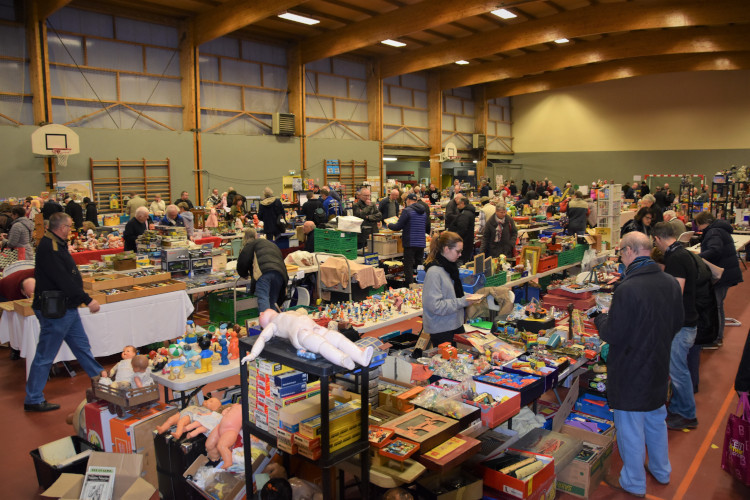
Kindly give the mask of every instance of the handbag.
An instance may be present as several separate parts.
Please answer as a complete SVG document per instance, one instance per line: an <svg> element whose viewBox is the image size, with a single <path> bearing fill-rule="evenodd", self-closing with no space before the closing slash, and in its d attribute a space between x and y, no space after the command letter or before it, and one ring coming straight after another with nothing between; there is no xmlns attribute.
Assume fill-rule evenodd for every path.
<svg viewBox="0 0 750 500"><path fill-rule="evenodd" d="M63 291L53 290L49 290L41 292L41 313L45 318L52 319L58 319L64 316L67 310L66 303L66 298Z"/></svg>
<svg viewBox="0 0 750 500"><path fill-rule="evenodd" d="M20 259L19 256L18 249L14 248L4 248L0 253L0 270L1 270Z"/></svg>
<svg viewBox="0 0 750 500"><path fill-rule="evenodd" d="M723 447L721 467L747 486L750 486L750 462L748 459L748 453L750 453L750 403L747 392L741 392L738 404L735 414L730 414L728 420L725 433L725 438Z"/></svg>

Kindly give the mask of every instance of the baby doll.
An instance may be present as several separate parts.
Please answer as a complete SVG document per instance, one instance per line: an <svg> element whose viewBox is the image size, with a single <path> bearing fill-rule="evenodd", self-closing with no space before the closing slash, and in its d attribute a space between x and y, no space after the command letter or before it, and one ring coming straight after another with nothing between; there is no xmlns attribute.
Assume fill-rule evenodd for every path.
<svg viewBox="0 0 750 500"><path fill-rule="evenodd" d="M222 416L217 411L221 405L220 399L215 398L210 398L205 400L202 406L191 405L187 407L180 412L169 417L162 425L155 428L159 434L166 432L171 426L176 425L176 430L171 434L175 439L179 439L185 431L188 431L187 437L192 438L201 433L210 433L218 424Z"/></svg>
<svg viewBox="0 0 750 500"><path fill-rule="evenodd" d="M109 377L113 380L123 380L132 377L132 360L136 355L136 349L133 345L128 345L123 348L121 356L122 360L117 363L109 372Z"/></svg>
<svg viewBox="0 0 750 500"><path fill-rule="evenodd" d="M149 364L149 358L145 355L137 355L131 359L131 363L133 374L133 380L135 387L140 388L155 384L148 370Z"/></svg>
<svg viewBox="0 0 750 500"><path fill-rule="evenodd" d="M205 444L207 455L210 460L215 462L221 459L224 461L222 468L226 469L232 466L232 455L231 448L234 444L240 432L242 424L242 409L240 404L233 404L222 413L222 418L219 424L210 433Z"/></svg>

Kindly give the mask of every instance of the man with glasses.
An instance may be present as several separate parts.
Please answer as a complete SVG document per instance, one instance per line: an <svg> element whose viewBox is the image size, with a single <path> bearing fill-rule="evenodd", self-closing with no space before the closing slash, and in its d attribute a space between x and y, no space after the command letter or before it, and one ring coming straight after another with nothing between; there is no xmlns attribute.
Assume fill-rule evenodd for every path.
<svg viewBox="0 0 750 500"><path fill-rule="evenodd" d="M618 445L623 464L619 478L606 477L605 481L612 487L638 497L644 497L646 492L646 469L661 484L669 483L671 471L669 459L665 401L667 397L672 340L684 324L682 293L676 280L662 271L651 258L652 244L648 237L640 232L630 232L620 242L620 256L626 268L621 284L615 289L609 313L596 316L595 321L601 338L609 343L607 398L614 414ZM644 467L645 462L648 449L648 469Z"/></svg>
<svg viewBox="0 0 750 500"><path fill-rule="evenodd" d="M27 377L24 410L30 412L44 412L58 409L60 405L46 402L43 392L51 367L63 341L68 345L84 369L90 377L108 375L102 366L97 362L92 354L88 338L82 324L78 309L82 303L87 305L91 313L99 311L101 305L84 291L80 274L76 265L68 251L68 237L73 220L65 213L55 213L50 216L48 229L38 245L35 262L35 275L36 283L32 307L41 327L37 349ZM43 314L43 301L51 300L49 292L62 292L64 303L60 306L64 311L61 316L47 317Z"/></svg>

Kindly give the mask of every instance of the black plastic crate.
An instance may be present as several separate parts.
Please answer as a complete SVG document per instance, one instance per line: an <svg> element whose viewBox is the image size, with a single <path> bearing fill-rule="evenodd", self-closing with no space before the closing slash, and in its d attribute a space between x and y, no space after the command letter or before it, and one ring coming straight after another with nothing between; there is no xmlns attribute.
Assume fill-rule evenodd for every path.
<svg viewBox="0 0 750 500"><path fill-rule="evenodd" d="M53 466L45 462L41 457L38 449L33 449L30 454L34 462L38 483L45 490L51 486L63 473L78 474L85 475L87 468L88 460L88 456L82 458L61 468ZM97 451L99 449L93 444L76 435L71 436L77 454L87 450Z"/></svg>
<svg viewBox="0 0 750 500"><path fill-rule="evenodd" d="M186 438L184 434L180 439L174 439L170 434L174 428L170 428L166 433L154 435L154 445L160 498L166 500L190 500L202 498L194 488L190 487L183 476L184 472L189 468L199 455L205 454L205 446L206 436L201 434L191 439Z"/></svg>

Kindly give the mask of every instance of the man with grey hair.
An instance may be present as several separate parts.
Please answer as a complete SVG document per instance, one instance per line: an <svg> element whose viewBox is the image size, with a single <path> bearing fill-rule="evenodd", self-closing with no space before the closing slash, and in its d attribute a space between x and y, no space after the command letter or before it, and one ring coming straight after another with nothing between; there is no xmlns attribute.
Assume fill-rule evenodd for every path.
<svg viewBox="0 0 750 500"><path fill-rule="evenodd" d="M668 222L672 227L677 239L683 233L687 231L686 225L677 217L677 213L673 210L668 210L663 213L664 222Z"/></svg>
<svg viewBox="0 0 750 500"><path fill-rule="evenodd" d="M378 208L382 215L382 218L385 219L398 216L400 211L399 201L400 197L400 193L398 189L394 188L390 192L388 197L382 199L379 203Z"/></svg>
<svg viewBox="0 0 750 500"><path fill-rule="evenodd" d="M446 228L452 225L455 219L459 214L459 210L457 204L459 199L464 196L459 192L447 203L444 214L445 224Z"/></svg>
<svg viewBox="0 0 750 500"><path fill-rule="evenodd" d="M179 209L175 204L166 206L165 216L160 221L160 225L175 226L183 227L185 226L184 222L182 218L179 214Z"/></svg>
<svg viewBox="0 0 750 500"><path fill-rule="evenodd" d="M144 206L142 206L137 208L134 216L127 223L123 232L124 251L137 251L137 237L143 234L148 229L149 215L149 210Z"/></svg>
<svg viewBox="0 0 750 500"><path fill-rule="evenodd" d="M656 202L655 196L651 194L646 194L648 195L643 196L639 203L641 207L645 207L653 209L652 210L653 215L652 226L659 222L663 222L663 207L660 207Z"/></svg>
<svg viewBox="0 0 750 500"><path fill-rule="evenodd" d="M648 237L639 231L625 234L620 243L620 256L626 269L621 282L614 292L609 312L596 317L595 322L601 338L609 343L607 400L613 410L619 451L623 462L619 477L605 477L605 482L614 488L638 497L644 497L646 492L646 449L648 453L648 470L659 483L666 484L670 482L671 466L669 459L665 401L667 397L670 367L670 352L673 339L684 323L681 287L673 277L663 272L651 258L652 244Z"/></svg>
<svg viewBox="0 0 750 500"><path fill-rule="evenodd" d="M370 236L377 229L377 223L382 220L382 215L377 208L371 201L371 192L369 187L363 186L359 191L357 195L357 200L353 206L353 215L363 220L361 227L361 231L358 235L358 248L364 248Z"/></svg>

